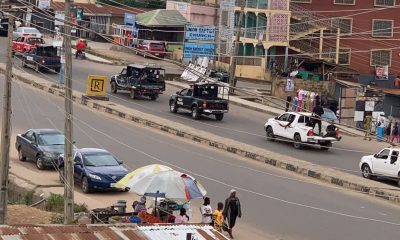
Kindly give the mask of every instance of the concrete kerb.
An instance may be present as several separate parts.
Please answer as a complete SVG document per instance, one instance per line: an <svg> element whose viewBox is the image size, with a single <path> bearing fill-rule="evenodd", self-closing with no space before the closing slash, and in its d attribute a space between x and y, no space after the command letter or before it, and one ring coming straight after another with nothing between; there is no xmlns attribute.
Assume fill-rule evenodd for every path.
<svg viewBox="0 0 400 240"><path fill-rule="evenodd" d="M273 166L293 172L344 188L356 191L393 202L400 205L400 196L394 193L394 191L386 190L387 185L377 182L364 179L358 176L351 175L337 170L303 161L238 142L193 129L184 125L176 124L179 127L172 127L164 123L169 121L164 119L159 122L147 119L141 116L150 115L121 106L116 106L110 107L99 101L87 100L82 98L82 93L74 91L73 101L78 104L106 113L116 116L121 119L123 119L149 127L157 129L167 133L188 139L192 141L231 153L246 158L258 161ZM59 89L51 87L50 84L38 83L32 75L21 73L15 73L20 70L14 71L14 78L53 95L63 97L64 93ZM4 64L1 64L0 71L4 74ZM170 125L175 125L171 121ZM123 110L116 109L118 107Z"/></svg>

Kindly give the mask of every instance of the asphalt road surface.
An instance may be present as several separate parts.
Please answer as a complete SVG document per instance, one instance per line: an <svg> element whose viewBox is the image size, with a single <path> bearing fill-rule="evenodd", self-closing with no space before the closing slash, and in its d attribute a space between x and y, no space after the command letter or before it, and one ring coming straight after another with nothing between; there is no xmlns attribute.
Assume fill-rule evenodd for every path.
<svg viewBox="0 0 400 240"><path fill-rule="evenodd" d="M282 170L275 169L219 151L211 149L142 127L124 122L79 106L74 106L74 136L78 147L103 147L115 154L130 170L147 164L160 163L173 166L175 169L190 173L197 178L206 188L214 206L219 201L223 201L231 188L236 188L243 207L243 218L238 221L236 231L238 239L249 239L248 236L255 236L251 239L293 239L297 240L344 239L398 239L400 232L400 208L376 199L318 184L311 184L309 180ZM64 124L63 113L63 99L49 95L18 82L14 82L12 94L12 127L14 131L21 131L31 128L54 128L63 129ZM0 94L3 94L4 77L0 76Z"/></svg>
<svg viewBox="0 0 400 240"><path fill-rule="evenodd" d="M177 122L224 137L230 138L241 142L287 155L303 160L318 164L332 167L347 171L351 173L359 175L358 163L361 157L365 155L375 153L381 149L382 145L361 141L362 138L344 137L341 142L334 144L334 149L328 151L324 151L314 148L299 150L294 149L290 143L276 142L270 142L266 140L263 126L268 118L275 117L267 114L232 105L230 105L230 111L221 122L215 121L213 117L204 117L200 120L192 120L189 114L180 113L176 114L170 114L168 104L169 96L179 90L178 88L167 86L167 91L156 101L151 101L147 99L131 100L128 93L124 93L110 94L111 101L128 107L152 114ZM73 60L73 89L85 92L87 76L91 74L109 76L119 73L123 67L95 63L84 60ZM31 69L24 69L29 73L47 80L57 82L59 78L57 74L49 72L47 73L37 73ZM4 62L5 47L5 38L0 38L0 60ZM21 61L15 58L15 67L21 69Z"/></svg>

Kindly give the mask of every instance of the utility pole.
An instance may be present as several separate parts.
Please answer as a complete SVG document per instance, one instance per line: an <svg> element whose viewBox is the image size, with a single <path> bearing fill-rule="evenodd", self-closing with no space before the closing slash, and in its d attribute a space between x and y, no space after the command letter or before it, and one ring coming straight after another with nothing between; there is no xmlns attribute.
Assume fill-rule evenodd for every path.
<svg viewBox="0 0 400 240"><path fill-rule="evenodd" d="M234 43L234 56L231 56L230 63L230 75L229 73L230 81L230 85L234 87L236 87L236 79L235 72L236 74L237 57L239 53L239 44L241 32L242 23L242 19L244 14L245 2L245 0L240 0L240 2L239 3L241 8L239 16L235 42Z"/></svg>
<svg viewBox="0 0 400 240"><path fill-rule="evenodd" d="M10 148L11 128L11 93L12 71L12 66L13 62L12 55L12 37L14 21L14 16L10 15L9 17L8 28L7 55L6 69L4 85L3 106L2 126L1 137L1 160L0 169L1 167L0 175L1 173L0 179L1 183L0 194L0 225L4 225L6 222L7 211L8 195L8 187L9 165L9 152Z"/></svg>
<svg viewBox="0 0 400 240"><path fill-rule="evenodd" d="M335 62L337 64L339 64L339 60L340 46L340 39L341 29L339 28L337 28L336 44Z"/></svg>
<svg viewBox="0 0 400 240"><path fill-rule="evenodd" d="M64 24L64 40L65 64L65 74L64 72L65 80L65 142L64 163L65 167L64 192L64 224L73 224L74 210L73 211L74 203L74 199L73 156L73 122L72 89L72 62L71 39L71 4L71 0L65 0L65 8L64 12L66 21Z"/></svg>
<svg viewBox="0 0 400 240"><path fill-rule="evenodd" d="M215 35L214 41L215 47L216 50L214 54L213 68L216 72L217 68L216 66L217 60L220 61L219 56L219 54L217 54L217 50L219 53L220 49L220 45L218 44L219 40L219 35L220 37L219 31L220 33L220 28L217 28L220 26L218 20L217 22L218 18L219 9L219 5L218 3L218 7L215 7L214 16Z"/></svg>

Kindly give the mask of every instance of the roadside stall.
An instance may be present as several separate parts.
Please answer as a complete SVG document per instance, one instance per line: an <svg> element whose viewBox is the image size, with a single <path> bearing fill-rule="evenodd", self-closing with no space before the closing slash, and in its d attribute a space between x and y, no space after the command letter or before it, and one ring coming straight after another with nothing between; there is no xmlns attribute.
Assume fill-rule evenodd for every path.
<svg viewBox="0 0 400 240"><path fill-rule="evenodd" d="M174 170L167 166L154 164L142 167L128 174L122 179L116 183L115 187L123 189L129 188L129 192L134 193L142 197L140 202L135 201L132 205L133 209L139 209L136 204L142 204L143 206L140 211L137 211L137 216L141 218L142 223L173 223L182 208L185 208L190 221L192 218L192 211L190 207L190 201L193 199L202 199L206 194L206 190L196 179L191 176ZM109 208L92 210L92 223L99 222L127 222L129 217L135 214L132 212L126 212L126 201L120 201ZM152 199L150 206L145 206L147 199Z"/></svg>

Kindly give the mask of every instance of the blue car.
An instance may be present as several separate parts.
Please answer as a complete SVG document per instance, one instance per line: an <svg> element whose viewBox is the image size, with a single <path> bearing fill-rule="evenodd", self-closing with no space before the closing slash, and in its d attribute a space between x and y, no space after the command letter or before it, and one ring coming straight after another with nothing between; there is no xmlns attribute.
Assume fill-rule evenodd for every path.
<svg viewBox="0 0 400 240"><path fill-rule="evenodd" d="M74 155L74 180L75 184L80 185L84 193L89 193L98 190L121 190L114 187L115 183L122 179L128 172L126 168L122 166L122 162L116 158L110 153L104 149L90 148L83 148L81 149L76 149ZM64 166L64 156L60 155L58 164L59 168L59 176L62 183L64 182L65 167Z"/></svg>

